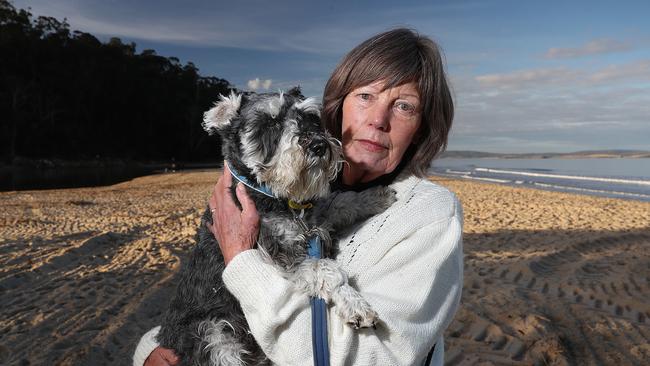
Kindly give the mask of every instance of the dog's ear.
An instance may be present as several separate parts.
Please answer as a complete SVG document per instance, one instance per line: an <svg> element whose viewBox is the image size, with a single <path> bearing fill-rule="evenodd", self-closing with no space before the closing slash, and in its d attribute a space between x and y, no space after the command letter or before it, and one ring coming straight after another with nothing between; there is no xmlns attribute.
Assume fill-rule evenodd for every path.
<svg viewBox="0 0 650 366"><path fill-rule="evenodd" d="M302 95L300 86L295 86L286 92L287 95L289 95L293 96L297 98L304 98L304 96Z"/></svg>
<svg viewBox="0 0 650 366"><path fill-rule="evenodd" d="M305 99L298 103L294 104L294 108L301 110L306 113L311 113L317 115L319 118L321 115L321 107L320 105L315 98L310 97Z"/></svg>
<svg viewBox="0 0 650 366"><path fill-rule="evenodd" d="M220 95L220 100L214 104L214 107L204 113L202 127L210 134L220 130L229 125L231 120L238 115L242 100L242 95L231 91L231 94L227 97Z"/></svg>

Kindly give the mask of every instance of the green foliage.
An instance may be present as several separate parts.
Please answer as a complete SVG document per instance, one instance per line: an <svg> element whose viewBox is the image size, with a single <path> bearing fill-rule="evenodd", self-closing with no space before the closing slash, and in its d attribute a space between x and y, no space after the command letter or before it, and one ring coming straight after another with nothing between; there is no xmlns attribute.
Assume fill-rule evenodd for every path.
<svg viewBox="0 0 650 366"><path fill-rule="evenodd" d="M213 160L219 158L220 151L217 139L208 137L200 126L202 114L220 94L228 94L232 88L228 81L214 77L201 77L192 62L182 66L177 58L158 56L154 50L146 50L137 55L135 43L124 44L119 38L112 38L104 45L91 34L78 31L70 32L68 22L41 16L35 19L29 11L15 8L6 0L0 0L0 158L10 163L17 156L38 158L53 157L68 159L93 158L97 156L141 160L167 160L173 158L184 161Z"/></svg>

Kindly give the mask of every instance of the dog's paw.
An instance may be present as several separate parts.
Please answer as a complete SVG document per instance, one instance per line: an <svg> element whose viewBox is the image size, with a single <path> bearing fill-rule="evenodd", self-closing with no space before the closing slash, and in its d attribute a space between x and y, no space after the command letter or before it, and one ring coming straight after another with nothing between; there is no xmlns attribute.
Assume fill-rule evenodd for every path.
<svg viewBox="0 0 650 366"><path fill-rule="evenodd" d="M378 314L362 296L362 295L347 283L344 283L332 292L332 300L336 307L336 312L342 320L355 329L375 327L379 320Z"/></svg>
<svg viewBox="0 0 650 366"><path fill-rule="evenodd" d="M359 301L351 306L338 306L338 315L350 326L355 329L366 328L376 328L376 324L380 321L378 315L366 301Z"/></svg>

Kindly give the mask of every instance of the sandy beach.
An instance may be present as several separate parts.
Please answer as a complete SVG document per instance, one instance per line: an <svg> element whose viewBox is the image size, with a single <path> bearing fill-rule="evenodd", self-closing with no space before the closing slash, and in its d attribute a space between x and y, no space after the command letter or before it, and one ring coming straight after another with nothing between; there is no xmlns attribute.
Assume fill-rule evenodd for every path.
<svg viewBox="0 0 650 366"><path fill-rule="evenodd" d="M437 182L457 193L463 203L465 219L464 239L465 273L462 306L446 334L446 362L452 365L641 365L650 363L650 203L583 196L432 177ZM175 285L175 272L193 244L193 236L218 171L175 173L149 176L107 187L17 192L0 192L0 365L128 365L138 338L158 322Z"/></svg>

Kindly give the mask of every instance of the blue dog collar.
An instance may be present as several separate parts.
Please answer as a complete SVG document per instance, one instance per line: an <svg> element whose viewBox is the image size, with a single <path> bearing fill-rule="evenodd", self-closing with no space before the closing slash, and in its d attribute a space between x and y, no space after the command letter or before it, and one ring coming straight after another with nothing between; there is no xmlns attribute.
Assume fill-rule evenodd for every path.
<svg viewBox="0 0 650 366"><path fill-rule="evenodd" d="M265 195L271 198L277 198L272 192L269 188L264 185L259 186L255 185L243 176L238 173L235 169L233 169L231 164L226 161L225 163L229 169L233 177L237 180L251 189L257 192Z"/></svg>

